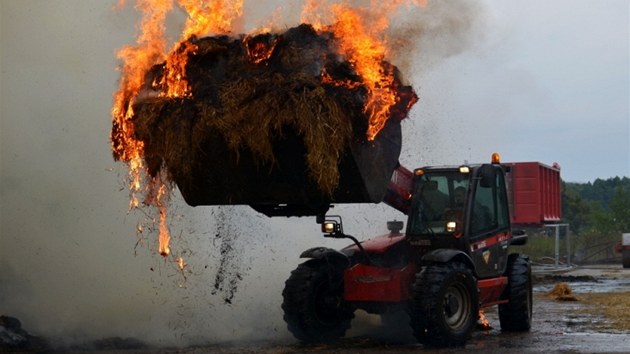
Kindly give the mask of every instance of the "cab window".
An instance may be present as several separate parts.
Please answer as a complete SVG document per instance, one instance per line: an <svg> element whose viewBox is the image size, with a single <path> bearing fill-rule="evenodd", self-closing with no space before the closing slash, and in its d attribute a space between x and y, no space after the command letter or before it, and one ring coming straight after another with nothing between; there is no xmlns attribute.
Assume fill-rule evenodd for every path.
<svg viewBox="0 0 630 354"><path fill-rule="evenodd" d="M487 186L483 186L479 182L475 191L473 207L471 215L471 225L470 230L473 236L480 236L484 234L497 231L501 229L509 228L509 219L505 188L504 178L502 173L497 173L493 184Z"/></svg>
<svg viewBox="0 0 630 354"><path fill-rule="evenodd" d="M461 220L464 214L465 202L468 189L469 181L467 177L457 172L447 171L449 172L439 172L427 174L422 177L417 185L412 206L409 232L416 234L429 234L442 233L446 232L445 228L446 222L454 219Z"/></svg>

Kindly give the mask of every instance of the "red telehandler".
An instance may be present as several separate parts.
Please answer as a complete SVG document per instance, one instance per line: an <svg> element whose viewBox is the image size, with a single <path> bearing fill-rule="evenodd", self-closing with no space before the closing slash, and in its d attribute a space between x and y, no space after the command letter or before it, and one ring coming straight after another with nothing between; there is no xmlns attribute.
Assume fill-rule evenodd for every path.
<svg viewBox="0 0 630 354"><path fill-rule="evenodd" d="M210 132L198 148L188 174L174 173L173 177L187 203L191 205L247 205L268 216L315 216L326 237L352 239L353 244L341 250L320 247L307 250L300 256L308 259L292 272L283 291L284 318L295 337L306 342L329 341L343 336L349 327L355 310L362 309L370 313L385 314L393 310L403 310L409 314L414 334L421 343L438 346L461 345L465 343L477 321L480 308L498 304L502 330L523 331L530 329L532 306L530 264L527 256L511 252L511 246L525 244L527 237L517 226L559 221L560 209L559 168L536 163L501 163L497 154L491 163L445 167L426 167L410 171L400 166L398 161L402 141L400 119L389 119L379 134L370 142L355 138L341 152L338 161L327 163L323 167L338 170L339 184L331 194L323 192L309 171L306 146L301 135L289 126L269 142L275 159L272 164L262 163L246 146L233 151L220 136ZM345 233L339 216L326 216L331 205L384 202L409 216L403 233L403 222L388 222L390 234L362 242Z"/></svg>
<svg viewBox="0 0 630 354"><path fill-rule="evenodd" d="M401 167L395 170L384 201L408 215L405 233L401 221L387 222L389 234L362 242L345 233L339 216L318 217L325 237L352 239L353 244L340 250L321 247L309 249L300 255L307 260L291 273L283 292L283 309L288 328L297 339L306 342L330 341L342 337L350 326L354 311L361 308L369 313L384 315L393 311L406 311L411 319L410 325L418 341L429 346L456 346L465 344L476 325L480 308L498 305L501 331L528 331L531 325L532 309L531 263L526 255L512 252L512 246L526 244L527 235L513 226L529 223L540 223L559 219L559 168L535 163L501 164L498 154L494 154L491 163L418 168L412 172Z"/></svg>
<svg viewBox="0 0 630 354"><path fill-rule="evenodd" d="M411 87L403 85L396 67L383 61L383 70L395 80L380 88L394 94L395 104L374 102L353 63L344 61L326 34L321 36L307 24L277 37L263 35L253 42L222 37L196 40L199 53L188 53L187 78L193 95L181 98L161 97L157 78L164 77L166 65L155 65L148 74L142 93L130 99L134 107L113 123L112 136L116 158L125 159L128 144L126 132L142 143L145 167L153 178L165 168L189 205L248 205L267 216L316 216L326 237L351 239L353 244L339 251L323 247L310 249L301 255L309 259L292 272L283 292L284 317L291 332L300 340L312 342L335 339L344 335L357 308L382 315L394 307L408 312L414 333L420 342L433 345L464 344L476 323L480 307L498 305L502 330L529 330L532 310L530 263L526 256L510 252L512 246L526 243L526 235L514 226L558 220L559 210L545 206L559 206L559 169L535 163L501 164L497 154L489 164L418 168L412 172L399 166L402 138L401 122L418 98ZM344 232L340 217L325 217L332 204L379 203L384 201L408 216L405 233L401 222L388 222L390 234L362 242ZM264 63L252 62L248 44L262 44L269 54ZM389 116L379 122L379 134L366 134L372 126L372 111L384 108ZM341 79L325 80L323 75Z"/></svg>

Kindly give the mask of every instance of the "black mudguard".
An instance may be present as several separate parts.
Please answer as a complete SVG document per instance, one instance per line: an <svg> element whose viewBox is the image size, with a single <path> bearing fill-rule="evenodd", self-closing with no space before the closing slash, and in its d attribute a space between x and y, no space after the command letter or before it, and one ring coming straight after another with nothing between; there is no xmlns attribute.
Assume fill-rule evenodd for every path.
<svg viewBox="0 0 630 354"><path fill-rule="evenodd" d="M461 251L453 249L437 249L429 252L424 255L421 260L421 263L425 264L432 263L447 263L453 260L457 260L471 267L472 270L475 270L474 264L471 258L465 253Z"/></svg>
<svg viewBox="0 0 630 354"><path fill-rule="evenodd" d="M349 267L351 262L349 258L344 254L334 249L323 247L315 247L304 251L300 256L300 258L305 258L318 259L323 260L328 263L338 265L344 268Z"/></svg>

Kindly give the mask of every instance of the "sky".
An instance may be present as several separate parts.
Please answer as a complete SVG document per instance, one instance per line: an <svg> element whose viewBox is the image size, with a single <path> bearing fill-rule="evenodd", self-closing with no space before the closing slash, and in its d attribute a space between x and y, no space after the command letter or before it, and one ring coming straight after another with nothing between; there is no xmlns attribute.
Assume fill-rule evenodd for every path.
<svg viewBox="0 0 630 354"><path fill-rule="evenodd" d="M322 239L313 218L266 218L246 207L188 207L177 194L173 197L172 216L173 254L186 256L187 273L180 273L172 260L156 255L154 233L136 237L137 222L146 218L144 211L128 212L129 195L124 180L125 166L113 161L109 143L112 98L119 78L116 50L134 42L137 17L130 2L121 10L113 10L114 0L1 1L0 11L0 312L20 318L26 330L68 342L108 336L134 336L153 343L166 344L246 338L289 338L280 314L280 292L301 251L320 244L339 249L346 241ZM393 51L391 61L398 65L421 98L404 122L402 164L411 168L425 165L488 161L494 151L501 153L504 161L536 161L560 164L562 178L573 183L617 176L630 176L630 39L629 0L587 1L583 0L529 1L430 1L425 9L413 9L398 19L392 32L411 33L408 44ZM361 239L385 232L385 221L405 216L382 205L341 205L334 210L344 216L345 229ZM281 1L246 1L246 31L267 20ZM239 286L230 304L225 304L231 286L220 277L222 271ZM281 18L289 27L298 23L295 4ZM221 258L220 247L232 248L231 256ZM168 26L177 29L179 18L173 17Z"/></svg>
<svg viewBox="0 0 630 354"><path fill-rule="evenodd" d="M630 96L629 1L486 1L472 28L475 33L463 51L438 63L430 71L414 77L420 90L421 101L410 116L416 125L437 124L439 132L428 145L421 142L427 134L432 135L433 125L415 129L412 134L426 150L417 153L408 160L427 158L430 164L437 163L432 155L456 163L467 161L485 161L493 151L500 152L506 161L538 161L548 164L556 162L562 167L561 177L568 182L591 182L596 179L630 175ZM417 65L421 67L422 60L417 60Z"/></svg>

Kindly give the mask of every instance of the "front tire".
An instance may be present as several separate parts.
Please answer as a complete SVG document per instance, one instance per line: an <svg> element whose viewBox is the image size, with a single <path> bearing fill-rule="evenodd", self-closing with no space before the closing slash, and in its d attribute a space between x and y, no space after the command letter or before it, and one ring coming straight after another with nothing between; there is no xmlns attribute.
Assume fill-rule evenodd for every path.
<svg viewBox="0 0 630 354"><path fill-rule="evenodd" d="M413 299L411 317L411 325L419 342L426 345L443 347L448 346L463 346L470 337L478 319L479 300L475 277L468 266L458 262L452 262L443 264L435 264L427 266L417 275L413 287Z"/></svg>
<svg viewBox="0 0 630 354"><path fill-rule="evenodd" d="M289 278L285 283L282 308L284 312L284 319L288 326L289 331L300 341L312 343L332 341L344 336L346 331L350 327L351 321L354 316L352 309L343 299L343 269L321 260L310 260L299 265L291 274Z"/></svg>
<svg viewBox="0 0 630 354"><path fill-rule="evenodd" d="M508 277L508 284L503 294L502 299L508 300L508 303L499 305L499 318L502 331L529 331L531 327L532 309L533 300L532 293L531 270L529 259L527 256L518 254L511 254L508 260L508 264L506 274Z"/></svg>

